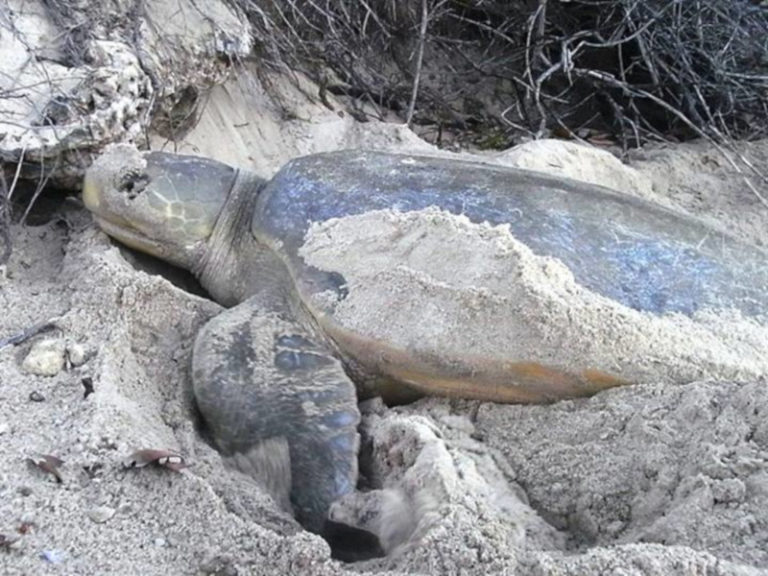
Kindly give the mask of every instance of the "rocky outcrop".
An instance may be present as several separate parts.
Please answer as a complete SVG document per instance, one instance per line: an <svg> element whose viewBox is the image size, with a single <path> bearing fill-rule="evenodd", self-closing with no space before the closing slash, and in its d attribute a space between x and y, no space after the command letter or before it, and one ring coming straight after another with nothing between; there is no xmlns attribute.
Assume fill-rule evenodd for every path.
<svg viewBox="0 0 768 576"><path fill-rule="evenodd" d="M76 187L92 153L110 142L146 140L150 130L177 135L190 127L199 114L201 98L207 89L226 78L231 64L248 56L253 43L246 21L232 5L219 0L139 3L122 0L106 3L85 1L59 2L2 0L0 8L0 159L10 163L24 162L23 177L45 175L64 185Z"/></svg>

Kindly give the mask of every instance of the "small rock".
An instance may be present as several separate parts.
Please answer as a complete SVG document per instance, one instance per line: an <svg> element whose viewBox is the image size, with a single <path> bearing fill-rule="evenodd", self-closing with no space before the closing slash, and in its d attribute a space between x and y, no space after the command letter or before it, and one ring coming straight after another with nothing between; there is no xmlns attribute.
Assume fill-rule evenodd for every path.
<svg viewBox="0 0 768 576"><path fill-rule="evenodd" d="M91 377L84 377L81 381L84 388L83 399L87 399L90 394L94 393L94 389L93 380Z"/></svg>
<svg viewBox="0 0 768 576"><path fill-rule="evenodd" d="M36 525L31 522L22 522L18 526L16 530L20 534L25 535L30 533L34 529Z"/></svg>
<svg viewBox="0 0 768 576"><path fill-rule="evenodd" d="M238 571L233 562L232 559L226 556L217 555L212 558L205 561L200 565L199 570L200 574L214 576L238 576Z"/></svg>
<svg viewBox="0 0 768 576"><path fill-rule="evenodd" d="M6 422L2 422L1 424L0 422L0 435L2 435L6 433L10 430L10 426Z"/></svg>
<svg viewBox="0 0 768 576"><path fill-rule="evenodd" d="M26 371L33 374L47 376L53 376L57 374L64 368L65 360L65 346L63 341L58 339L47 339L35 343L30 350L22 364L22 368Z"/></svg>
<svg viewBox="0 0 768 576"><path fill-rule="evenodd" d="M725 503L734 502L742 502L746 496L746 485L740 479L734 478L712 482L712 492L715 502Z"/></svg>
<svg viewBox="0 0 768 576"><path fill-rule="evenodd" d="M52 564L59 564L63 562L66 558L66 552L60 550L54 549L49 550L44 550L40 553L40 557L48 562Z"/></svg>
<svg viewBox="0 0 768 576"><path fill-rule="evenodd" d="M155 546L162 547L164 547L166 544L166 540L163 538L156 538L154 541Z"/></svg>
<svg viewBox="0 0 768 576"><path fill-rule="evenodd" d="M26 486L20 486L17 490L22 496L26 497L31 495L32 494L32 490L30 487Z"/></svg>
<svg viewBox="0 0 768 576"><path fill-rule="evenodd" d="M13 534L8 534L0 533L0 550L4 549L9 550L19 541L19 537Z"/></svg>
<svg viewBox="0 0 768 576"><path fill-rule="evenodd" d="M380 396L369 399L361 402L358 404L361 414L366 415L381 415L386 412L387 408Z"/></svg>
<svg viewBox="0 0 768 576"><path fill-rule="evenodd" d="M32 526L36 524L36 518L34 513L27 512L20 516L19 520L22 525L27 525Z"/></svg>
<svg viewBox="0 0 768 576"><path fill-rule="evenodd" d="M73 343L68 345L66 350L68 362L73 366L76 367L83 365L87 360L87 352L85 348L81 344Z"/></svg>
<svg viewBox="0 0 768 576"><path fill-rule="evenodd" d="M115 512L115 509L107 506L99 506L94 508L93 508L87 512L88 517L94 522L99 524L104 523L114 516Z"/></svg>
<svg viewBox="0 0 768 576"><path fill-rule="evenodd" d="M35 390L36 391L32 391L29 395L29 400L33 402L44 402L45 400L45 396L41 393L40 392Z"/></svg>

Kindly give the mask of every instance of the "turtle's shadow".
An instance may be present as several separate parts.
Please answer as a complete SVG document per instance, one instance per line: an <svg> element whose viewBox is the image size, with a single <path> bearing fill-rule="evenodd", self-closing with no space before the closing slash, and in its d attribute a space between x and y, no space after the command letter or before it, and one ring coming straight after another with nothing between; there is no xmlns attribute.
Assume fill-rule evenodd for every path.
<svg viewBox="0 0 768 576"><path fill-rule="evenodd" d="M117 247L125 260L136 269L148 274L161 276L178 288L188 293L213 301L213 299L194 276L193 274L186 270L147 254L142 253L127 247L115 241L111 241L113 245Z"/></svg>

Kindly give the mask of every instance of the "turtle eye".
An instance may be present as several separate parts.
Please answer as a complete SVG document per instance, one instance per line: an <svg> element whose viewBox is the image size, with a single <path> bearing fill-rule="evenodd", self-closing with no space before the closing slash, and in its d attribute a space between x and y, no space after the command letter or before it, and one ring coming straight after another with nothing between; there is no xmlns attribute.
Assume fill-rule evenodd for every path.
<svg viewBox="0 0 768 576"><path fill-rule="evenodd" d="M149 177L145 174L140 172L132 171L120 176L117 187L118 190L126 195L129 200L132 200L139 196L144 190L149 182Z"/></svg>

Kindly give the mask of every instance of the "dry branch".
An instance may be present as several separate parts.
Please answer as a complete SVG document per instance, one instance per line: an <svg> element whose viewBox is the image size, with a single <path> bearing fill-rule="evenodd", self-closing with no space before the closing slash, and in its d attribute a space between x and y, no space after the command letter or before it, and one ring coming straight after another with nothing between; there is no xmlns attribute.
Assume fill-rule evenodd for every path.
<svg viewBox="0 0 768 576"><path fill-rule="evenodd" d="M315 0L311 2L234 0L248 13L255 28L261 32L262 50L270 61L324 80L324 89L399 112L407 123L473 126L480 133L499 128L507 135L503 146L526 134L546 135L562 131L571 135L590 131L610 135L626 149L650 140L684 140L704 135L722 145L730 138L768 138L768 5L744 0L573 0L569 2L480 0ZM608 77L616 79L619 84L604 81ZM490 104L488 94L500 101ZM592 73L573 74L576 69Z"/></svg>
<svg viewBox="0 0 768 576"><path fill-rule="evenodd" d="M12 250L12 243L10 231L11 213L10 199L13 191L13 184L9 186L2 166L0 164L0 262L0 266L4 266L10 257Z"/></svg>

